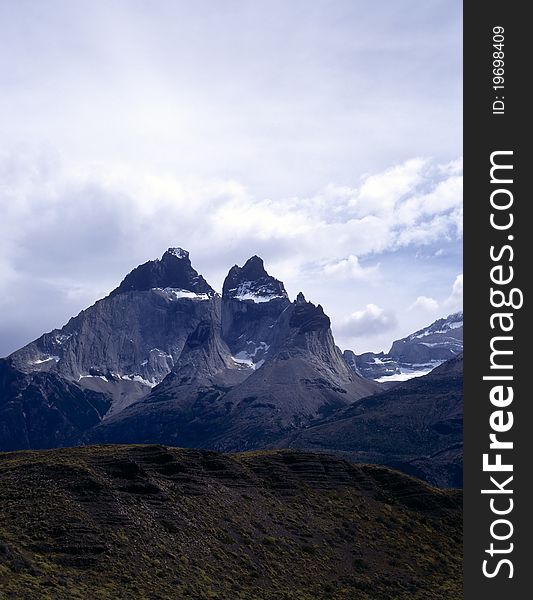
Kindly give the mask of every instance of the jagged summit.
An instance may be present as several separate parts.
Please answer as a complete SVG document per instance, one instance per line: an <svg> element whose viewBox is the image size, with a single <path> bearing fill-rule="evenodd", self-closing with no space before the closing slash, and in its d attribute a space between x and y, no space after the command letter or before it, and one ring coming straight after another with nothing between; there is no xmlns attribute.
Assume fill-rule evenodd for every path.
<svg viewBox="0 0 533 600"><path fill-rule="evenodd" d="M291 316L289 324L291 328L298 328L302 332L324 330L329 329L331 324L329 317L325 314L321 305L315 305L311 302L306 301L304 296L300 291L294 304L294 308Z"/></svg>
<svg viewBox="0 0 533 600"><path fill-rule="evenodd" d="M251 301L257 303L269 302L276 299L287 299L288 295L282 282L269 275L265 269L263 260L259 257L254 255L241 267L234 265L230 270L223 284L223 298L231 298L241 301Z"/></svg>
<svg viewBox="0 0 533 600"><path fill-rule="evenodd" d="M192 266L189 256L189 252L179 247L170 247L163 255L161 259L151 260L137 267L130 272L116 289L111 292L110 296L131 291L145 291L158 288L192 292L196 294L205 294L210 297L214 296L215 292L204 279Z"/></svg>
<svg viewBox="0 0 533 600"><path fill-rule="evenodd" d="M189 252L179 247L169 247L168 249L163 256L163 260L164 259L166 255L171 255L176 257L180 259L188 259L189 257Z"/></svg>
<svg viewBox="0 0 533 600"><path fill-rule="evenodd" d="M272 346L274 335L278 328L278 318L291 303L283 283L272 276L265 269L263 260L255 254L241 267L234 265L230 270L224 282L222 297L222 334L236 359L255 367L263 363Z"/></svg>

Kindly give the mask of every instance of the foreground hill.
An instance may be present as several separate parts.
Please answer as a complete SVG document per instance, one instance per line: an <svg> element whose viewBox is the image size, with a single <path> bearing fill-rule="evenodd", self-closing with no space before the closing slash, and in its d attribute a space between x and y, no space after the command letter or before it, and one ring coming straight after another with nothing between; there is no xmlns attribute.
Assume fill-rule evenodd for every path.
<svg viewBox="0 0 533 600"><path fill-rule="evenodd" d="M230 455L198 450L183 450L158 446L106 446L0 454L0 597L8 599L161 599L275 599L448 600L462 598L461 543L461 492L438 490L410 477L382 467L354 464L322 454L275 451Z"/></svg>

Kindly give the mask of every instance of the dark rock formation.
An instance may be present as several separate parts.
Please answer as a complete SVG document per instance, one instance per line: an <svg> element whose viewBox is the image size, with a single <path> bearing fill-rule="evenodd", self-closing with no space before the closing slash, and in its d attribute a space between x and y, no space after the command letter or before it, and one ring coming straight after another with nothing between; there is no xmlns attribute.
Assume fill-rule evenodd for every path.
<svg viewBox="0 0 533 600"><path fill-rule="evenodd" d="M336 412L323 422L296 433L285 441L285 446L332 452L353 460L390 465L423 478L436 485L451 487L462 487L463 398L462 354L437 368L429 374L400 384L382 393L364 399L343 410Z"/></svg>

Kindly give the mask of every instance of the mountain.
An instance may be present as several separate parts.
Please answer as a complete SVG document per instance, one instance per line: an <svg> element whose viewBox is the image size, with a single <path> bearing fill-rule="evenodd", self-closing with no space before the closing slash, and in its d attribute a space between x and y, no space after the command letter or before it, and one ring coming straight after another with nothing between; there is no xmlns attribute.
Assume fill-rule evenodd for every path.
<svg viewBox="0 0 533 600"><path fill-rule="evenodd" d="M291 303L282 283L266 272L262 259L254 255L242 266L231 267L219 296L192 266L188 251L170 247L160 259L149 261L131 271L114 291L69 321L64 327L46 334L6 358L0 369L6 381L0 400L0 449L39 448L94 442L159 443L229 449L257 448L274 443L288 433L376 391L378 386L350 371L332 337L330 323L322 308L306 301L302 293Z"/></svg>
<svg viewBox="0 0 533 600"><path fill-rule="evenodd" d="M365 353L357 356L351 349L344 352L345 360L355 372L368 378L380 381L400 381L425 374L443 362L452 358L463 351L463 312L457 312L445 318L439 319L430 325L402 339L394 341L388 353Z"/></svg>
<svg viewBox="0 0 533 600"><path fill-rule="evenodd" d="M223 399L229 413L228 417L210 444L217 450L236 451L275 445L290 431L304 427L314 420L376 392L377 386L352 372L343 360L341 352L335 345L331 330L330 320L321 307L310 302L300 293L295 301L282 312L275 327L270 359L241 384L227 393Z"/></svg>
<svg viewBox="0 0 533 600"><path fill-rule="evenodd" d="M290 432L376 391L378 385L356 375L348 368L334 343L329 320L321 307L306 301L302 293L296 300L288 304L274 323L265 360L251 365L232 357L216 326L201 336L195 335L194 349L185 351L170 375L146 397L103 422L88 434L86 442L127 443L161 443L187 447L200 447L231 451L272 446ZM190 364L195 365L191 373L183 369Z"/></svg>
<svg viewBox="0 0 533 600"><path fill-rule="evenodd" d="M222 297L222 334L236 360L254 368L260 367L271 352L276 323L281 314L291 303L282 282L269 275L265 270L263 260L254 255L241 267L236 265L231 268L223 284Z"/></svg>
<svg viewBox="0 0 533 600"><path fill-rule="evenodd" d="M106 394L112 399L111 412L115 412L144 395L170 372L181 354L187 337L201 321L211 320L213 312L220 311L220 298L191 265L188 252L178 248L169 248L159 260L150 261L138 267L125 277L121 284L106 297L70 320L64 327L45 334L9 357L13 366L24 373L47 372L55 373L82 387Z"/></svg>
<svg viewBox="0 0 533 600"><path fill-rule="evenodd" d="M220 322L220 297L191 265L189 253L179 248L169 248L160 259L150 261L134 269L114 291L73 318L63 328L47 333L0 362L0 378L5 382L0 392L0 449L41 448L78 444L83 433L146 395L169 374L178 362L189 336L203 323Z"/></svg>
<svg viewBox="0 0 533 600"><path fill-rule="evenodd" d="M362 400L301 431L296 432L284 441L283 446L314 451L331 452L358 462L367 462L388 465L426 480L435 485L446 487L462 487L463 401L463 358L461 354L426 375L401 383L388 390Z"/></svg>
<svg viewBox="0 0 533 600"><path fill-rule="evenodd" d="M270 600L274 598L387 600L393 599L456 600L462 599L462 500L460 491L436 489L413 478L382 467L354 464L321 454L280 451L227 455L199 450L182 450L157 446L104 446L2 454L0 467L0 598L53 598L59 600L78 598L154 598L172 600L179 598L247 599Z"/></svg>
<svg viewBox="0 0 533 600"><path fill-rule="evenodd" d="M76 444L81 434L99 423L110 407L111 401L103 395L88 389L84 389L53 372L39 371L33 374L27 374L15 369L8 359L0 359L0 449L15 450L29 448L46 448Z"/></svg>

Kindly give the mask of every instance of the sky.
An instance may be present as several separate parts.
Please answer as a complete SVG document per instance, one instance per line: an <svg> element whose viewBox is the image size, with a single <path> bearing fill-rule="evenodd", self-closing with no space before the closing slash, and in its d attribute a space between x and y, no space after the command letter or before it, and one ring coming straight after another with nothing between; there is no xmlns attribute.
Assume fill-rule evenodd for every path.
<svg viewBox="0 0 533 600"><path fill-rule="evenodd" d="M283 280L292 299L302 290L308 300L321 304L330 317L338 346L358 352L388 350L392 342L462 307L462 2L453 0L131 0L0 0L0 357L58 326L111 291L134 266L161 256L168 246L187 248L193 264L219 292L228 269L255 254L262 256L269 273Z"/></svg>

